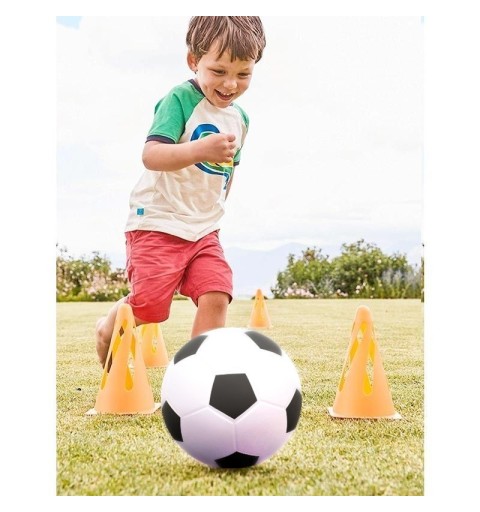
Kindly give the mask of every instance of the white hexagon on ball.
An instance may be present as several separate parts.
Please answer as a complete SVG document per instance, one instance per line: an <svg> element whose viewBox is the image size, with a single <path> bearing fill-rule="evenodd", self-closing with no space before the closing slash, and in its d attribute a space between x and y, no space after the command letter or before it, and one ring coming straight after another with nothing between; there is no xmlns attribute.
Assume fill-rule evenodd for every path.
<svg viewBox="0 0 480 512"><path fill-rule="evenodd" d="M254 455L261 454L257 462L258 463L262 462L278 451L290 437L292 433L287 433L287 420L285 408L261 402L256 402L235 424L235 434L238 451Z"/></svg>
<svg viewBox="0 0 480 512"><path fill-rule="evenodd" d="M167 371L164 377L162 387L162 397L168 396L170 405L179 416L185 416L202 408L208 403L215 375L210 368L197 359L189 357L183 360L175 367L175 371Z"/></svg>
<svg viewBox="0 0 480 512"><path fill-rule="evenodd" d="M228 337L223 329L214 330L209 332L208 343L203 343L198 350L197 355L200 358L216 373L242 373L245 369L255 357L258 352L258 348L252 340L245 338L244 329L238 328L228 328Z"/></svg>
<svg viewBox="0 0 480 512"><path fill-rule="evenodd" d="M211 408L207 407L201 410L182 418L181 423L182 435L184 440L182 447L193 457L202 462L211 466L215 466L215 460L227 456L236 451L235 432L233 421Z"/></svg>
<svg viewBox="0 0 480 512"><path fill-rule="evenodd" d="M269 351L261 350L250 363L248 376L251 383L255 390L258 400L260 400L285 407L287 407L292 398L292 390L301 388L300 380L294 366L287 354L283 350L280 358L278 355ZM264 370L268 367L268 371Z"/></svg>

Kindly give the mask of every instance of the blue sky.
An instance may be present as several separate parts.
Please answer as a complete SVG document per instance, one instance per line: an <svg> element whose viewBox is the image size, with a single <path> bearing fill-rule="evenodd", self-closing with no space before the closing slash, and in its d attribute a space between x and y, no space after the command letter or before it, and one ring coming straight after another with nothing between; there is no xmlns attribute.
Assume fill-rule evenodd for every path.
<svg viewBox="0 0 480 512"><path fill-rule="evenodd" d="M75 28L79 28L80 21L82 17L80 16L57 16L56 19L58 24L68 27Z"/></svg>
<svg viewBox="0 0 480 512"><path fill-rule="evenodd" d="M412 262L418 262L421 254L423 198L423 24L420 17L304 18L263 17L267 36L264 58L257 64L250 89L237 101L251 117L250 129L223 220L221 235L224 246L266 250L291 242L332 248L363 238L388 252L405 251ZM96 249L118 261L124 254L123 230L127 216L129 193L142 172L141 153L156 102L173 86L191 77L185 61L186 50L184 40L188 17L108 17L57 19L57 241L74 254L87 254Z"/></svg>

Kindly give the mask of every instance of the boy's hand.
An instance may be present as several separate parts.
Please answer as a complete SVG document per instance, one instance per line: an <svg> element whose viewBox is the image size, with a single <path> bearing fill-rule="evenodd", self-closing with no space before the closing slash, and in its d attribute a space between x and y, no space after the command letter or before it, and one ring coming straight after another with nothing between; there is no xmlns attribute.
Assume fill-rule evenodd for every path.
<svg viewBox="0 0 480 512"><path fill-rule="evenodd" d="M235 137L233 134L216 133L218 134L211 134L197 141L200 148L199 154L202 158L198 161L219 162L227 162L232 160L236 152Z"/></svg>

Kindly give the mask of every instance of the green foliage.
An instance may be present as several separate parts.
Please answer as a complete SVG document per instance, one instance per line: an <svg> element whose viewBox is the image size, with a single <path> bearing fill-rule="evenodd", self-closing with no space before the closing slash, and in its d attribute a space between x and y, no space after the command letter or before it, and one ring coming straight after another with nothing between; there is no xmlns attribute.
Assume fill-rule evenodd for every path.
<svg viewBox="0 0 480 512"><path fill-rule="evenodd" d="M57 281L56 292L57 302L80 301L94 302L109 301L116 301L128 294L129 289L124 270L119 269L112 270L110 261L106 258L100 256L99 252L93 252L90 260L83 256L77 259L69 255L66 248L59 248L59 253L56 260L56 277Z"/></svg>
<svg viewBox="0 0 480 512"><path fill-rule="evenodd" d="M332 294L331 264L327 256L321 255L321 249L311 248L307 248L299 259L295 259L294 255L290 254L288 258L288 263L285 271L278 273L276 287L271 290L276 298L304 298L327 297Z"/></svg>
<svg viewBox="0 0 480 512"><path fill-rule="evenodd" d="M406 256L396 252L390 256L385 254L376 246L362 239L352 244L343 244L341 255L331 260L322 254L321 249L307 248L297 260L294 255L289 255L286 269L277 275L277 283L272 289L275 298L330 298L334 297L351 298L419 298L421 294L421 272L409 265Z"/></svg>

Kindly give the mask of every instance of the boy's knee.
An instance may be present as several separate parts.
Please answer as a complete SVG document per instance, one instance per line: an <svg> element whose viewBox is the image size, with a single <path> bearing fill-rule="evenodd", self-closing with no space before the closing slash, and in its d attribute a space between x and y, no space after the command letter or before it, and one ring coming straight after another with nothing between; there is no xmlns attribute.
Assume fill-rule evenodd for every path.
<svg viewBox="0 0 480 512"><path fill-rule="evenodd" d="M107 317L102 317L97 321L96 325L95 332L97 339L102 340L100 341L105 341L109 336L108 330L105 324L106 324Z"/></svg>
<svg viewBox="0 0 480 512"><path fill-rule="evenodd" d="M198 297L198 305L200 306L222 310L226 309L228 306L230 301L230 297L227 293L221 292L208 292Z"/></svg>

